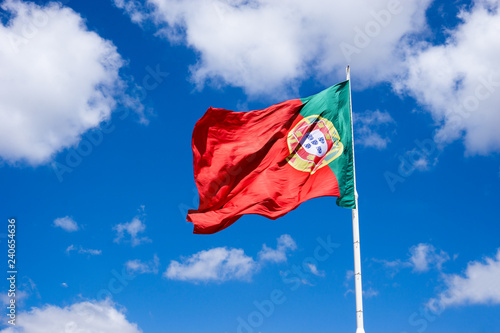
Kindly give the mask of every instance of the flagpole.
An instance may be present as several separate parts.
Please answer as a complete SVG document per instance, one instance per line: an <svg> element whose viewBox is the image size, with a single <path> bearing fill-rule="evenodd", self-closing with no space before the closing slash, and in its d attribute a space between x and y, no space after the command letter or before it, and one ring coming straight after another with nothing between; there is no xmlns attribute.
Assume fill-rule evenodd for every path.
<svg viewBox="0 0 500 333"><path fill-rule="evenodd" d="M346 67L346 76L349 83L349 92L350 104L352 140L353 162L353 174L354 182L355 202L356 208L352 210L353 238L354 255L355 281L356 308L357 324L357 328L356 333L365 333L364 329L363 316L362 291L361 268L360 243L359 228L358 203L358 195L356 185L355 160L354 155L354 142L353 127L352 104L351 93L350 70L349 66Z"/></svg>

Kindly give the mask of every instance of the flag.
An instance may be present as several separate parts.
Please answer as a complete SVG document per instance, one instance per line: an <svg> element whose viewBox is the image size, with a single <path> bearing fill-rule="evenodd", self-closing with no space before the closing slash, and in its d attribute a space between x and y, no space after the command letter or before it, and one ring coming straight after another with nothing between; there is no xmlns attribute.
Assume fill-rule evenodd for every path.
<svg viewBox="0 0 500 333"><path fill-rule="evenodd" d="M205 114L195 125L192 138L194 174L200 200L198 210L188 210L187 221L194 223L194 233L209 234L217 232L229 226L246 214L258 214L274 220L297 208L303 201L322 196L337 196L337 206L355 209L352 136L349 81L344 81L310 97L286 101L261 110L237 112L210 107Z"/></svg>

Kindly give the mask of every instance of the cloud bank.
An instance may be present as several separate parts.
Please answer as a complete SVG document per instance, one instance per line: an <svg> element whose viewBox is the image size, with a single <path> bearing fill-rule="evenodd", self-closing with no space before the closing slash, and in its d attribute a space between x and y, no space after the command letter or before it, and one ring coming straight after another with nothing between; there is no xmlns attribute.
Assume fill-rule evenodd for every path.
<svg viewBox="0 0 500 333"><path fill-rule="evenodd" d="M34 308L27 312L20 312L16 320L16 326L7 328L0 331L0 333L35 333L58 332L72 332L127 333L142 333L142 331L136 324L128 322L122 310L117 309L114 304L108 301L98 302L91 301L76 303L63 308L51 305L46 305L41 308Z"/></svg>
<svg viewBox="0 0 500 333"><path fill-rule="evenodd" d="M388 77L396 71L399 63L398 48L405 37L426 28L425 12L431 1L427 0L400 1L396 0L355 0L347 2L334 2L326 0L303 1L299 0L201 0L187 1L165 0L115 0L115 5L125 11L135 23L153 22L156 26L158 35L177 43L184 43L198 54L198 60L190 68L192 81L200 87L207 83L240 87L249 95L272 95L295 91L302 80L313 78L330 82L337 80L340 73L344 73L346 64L350 63L365 85Z"/></svg>
<svg viewBox="0 0 500 333"><path fill-rule="evenodd" d="M435 298L429 301L428 306L435 311L437 309L442 310L449 307L456 306L478 304L500 304L500 248L494 258L486 258L483 262L475 261L468 264L463 275L453 274L445 275L445 290Z"/></svg>
<svg viewBox="0 0 500 333"><path fill-rule="evenodd" d="M393 84L398 91L411 95L431 113L438 127L435 137L435 142L442 146L458 139L463 139L467 154L478 154L483 155L500 151L500 133L497 129L500 122L500 113L497 108L500 103L500 45L497 41L500 28L500 15L498 8L500 2L496 0L476 0L470 12L463 10L459 16L461 23L453 30L449 32L449 36L443 45L434 45L425 43L408 50L409 56L405 62L406 73Z"/></svg>
<svg viewBox="0 0 500 333"><path fill-rule="evenodd" d="M118 102L124 97L126 82L120 78L119 70L125 64L113 43L88 30L82 17L71 9L54 2L41 6L34 3L15 0L6 0L0 5L11 17L7 23L0 23L0 105L0 159L10 164L26 163L33 166L48 163L57 152L77 144L84 133L109 119ZM140 103L136 105L140 112L142 107Z"/></svg>

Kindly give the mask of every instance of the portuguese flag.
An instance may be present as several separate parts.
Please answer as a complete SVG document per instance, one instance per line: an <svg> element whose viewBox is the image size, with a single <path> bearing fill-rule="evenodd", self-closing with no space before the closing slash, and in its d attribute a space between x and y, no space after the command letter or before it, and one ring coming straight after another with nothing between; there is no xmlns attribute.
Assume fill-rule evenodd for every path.
<svg viewBox="0 0 500 333"><path fill-rule="evenodd" d="M199 209L188 211L187 220L194 224L194 233L209 234L217 232L231 225L245 214L258 214L274 220L294 209L306 200L322 196L338 196L337 205L347 208L355 208L352 137L352 124L350 108L350 81L344 81L310 97L286 101L261 110L237 112L210 107L205 114L195 125L192 140L194 175L200 198Z"/></svg>

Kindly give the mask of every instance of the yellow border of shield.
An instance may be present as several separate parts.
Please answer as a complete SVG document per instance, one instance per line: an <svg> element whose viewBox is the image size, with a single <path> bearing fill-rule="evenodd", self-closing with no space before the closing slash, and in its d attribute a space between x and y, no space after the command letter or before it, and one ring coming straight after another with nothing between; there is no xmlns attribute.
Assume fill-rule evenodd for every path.
<svg viewBox="0 0 500 333"><path fill-rule="evenodd" d="M344 148L337 130L329 120L318 115L313 115L305 118L298 122L294 128L288 133L287 141L290 154L286 159L287 162L297 170L314 174L319 169L327 165L340 156L343 152ZM321 121L328 127L327 128L334 142L333 146L317 166L313 163L314 155L309 155L309 160L302 159L292 148L292 144L298 143L298 141L294 134L295 130L305 122L309 125ZM322 123L317 126L322 126Z"/></svg>

